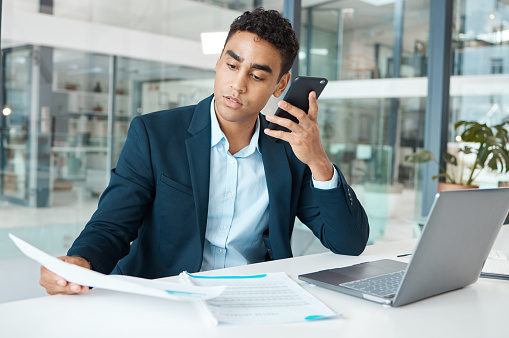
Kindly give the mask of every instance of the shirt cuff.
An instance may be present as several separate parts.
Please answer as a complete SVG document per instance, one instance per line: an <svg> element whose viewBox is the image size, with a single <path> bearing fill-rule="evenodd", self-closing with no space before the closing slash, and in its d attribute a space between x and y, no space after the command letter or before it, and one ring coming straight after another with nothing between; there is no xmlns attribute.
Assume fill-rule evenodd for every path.
<svg viewBox="0 0 509 338"><path fill-rule="evenodd" d="M332 179L329 181L317 181L313 178L312 177L313 186L316 188L325 190L332 189L338 187L339 183L339 176L336 167L333 166L334 172Z"/></svg>

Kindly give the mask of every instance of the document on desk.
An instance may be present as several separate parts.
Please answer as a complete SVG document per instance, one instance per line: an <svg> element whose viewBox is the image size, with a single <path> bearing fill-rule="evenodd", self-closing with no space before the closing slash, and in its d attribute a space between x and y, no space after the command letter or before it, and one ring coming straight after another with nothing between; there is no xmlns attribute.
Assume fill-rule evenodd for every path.
<svg viewBox="0 0 509 338"><path fill-rule="evenodd" d="M201 299L210 299L218 296L224 291L225 286L213 285L215 286L205 286L187 285L179 283L173 283L128 276L107 275L64 262L36 248L15 236L9 233L10 238L25 255L41 264L49 270L71 282L92 287L137 294L151 296L173 300L187 301Z"/></svg>
<svg viewBox="0 0 509 338"><path fill-rule="evenodd" d="M509 280L509 260L493 259L488 258L485 263L481 273L481 277L488 278L505 279Z"/></svg>
<svg viewBox="0 0 509 338"><path fill-rule="evenodd" d="M218 297L205 301L200 300L195 302L199 310L209 324L215 325L219 323L232 324L278 324L333 318L340 316L329 308L287 276L284 272L247 276L221 276L211 277L191 274L184 272L180 274L180 278L183 283L204 286L226 285L225 291Z"/></svg>

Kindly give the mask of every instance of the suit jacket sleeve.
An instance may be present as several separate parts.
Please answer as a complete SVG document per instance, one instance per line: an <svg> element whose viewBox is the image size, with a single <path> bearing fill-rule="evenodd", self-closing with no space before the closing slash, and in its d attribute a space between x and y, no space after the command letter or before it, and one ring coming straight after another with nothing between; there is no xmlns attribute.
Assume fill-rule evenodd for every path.
<svg viewBox="0 0 509 338"><path fill-rule="evenodd" d="M67 255L78 255L88 260L96 271L104 273L110 273L118 261L129 253L131 242L138 236L138 230L142 224L146 212L154 200L154 180L150 156L150 142L142 119L136 118L132 121L127 138L116 168L111 173L110 183L101 196L97 210L80 235L69 250Z"/></svg>
<svg viewBox="0 0 509 338"><path fill-rule="evenodd" d="M304 177L298 211L297 215L302 222L308 226L317 238L319 238L322 244L333 252L338 254L357 255L361 254L365 248L369 235L369 226L367 216L362 206L358 200L353 190L347 183L339 168L335 167L339 175L339 186L335 188L322 190L313 187L309 169Z"/></svg>

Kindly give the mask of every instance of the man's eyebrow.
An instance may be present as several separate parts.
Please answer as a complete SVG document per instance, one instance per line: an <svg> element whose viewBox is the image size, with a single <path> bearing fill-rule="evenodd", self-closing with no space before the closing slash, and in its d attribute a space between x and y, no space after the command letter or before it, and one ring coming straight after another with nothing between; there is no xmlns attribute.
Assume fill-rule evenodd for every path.
<svg viewBox="0 0 509 338"><path fill-rule="evenodd" d="M244 58L243 58L238 55L233 51L231 50L227 50L226 53L234 59L239 62L243 62L244 60Z"/></svg>
<svg viewBox="0 0 509 338"><path fill-rule="evenodd" d="M256 64L252 64L251 66L252 68L264 71L270 74L274 73L273 72L270 66L266 65ZM227 50L226 53L231 57L237 61L239 62L243 62L244 60L244 58L243 58L235 53L235 52L231 50Z"/></svg>
<svg viewBox="0 0 509 338"><path fill-rule="evenodd" d="M252 64L251 67L257 69L264 71L270 74L274 73L273 72L269 65Z"/></svg>

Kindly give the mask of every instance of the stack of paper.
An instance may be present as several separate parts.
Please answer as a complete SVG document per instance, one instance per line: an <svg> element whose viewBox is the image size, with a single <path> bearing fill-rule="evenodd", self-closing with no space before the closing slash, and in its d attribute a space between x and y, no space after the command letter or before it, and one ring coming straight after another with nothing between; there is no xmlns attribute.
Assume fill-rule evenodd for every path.
<svg viewBox="0 0 509 338"><path fill-rule="evenodd" d="M489 278L508 279L509 281L509 260L493 259L488 258L486 261L481 273L481 277Z"/></svg>

